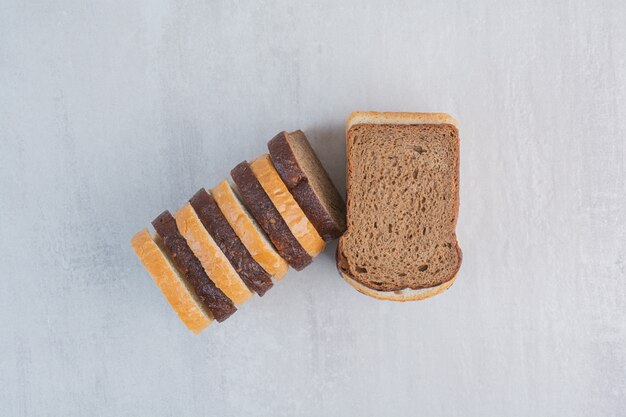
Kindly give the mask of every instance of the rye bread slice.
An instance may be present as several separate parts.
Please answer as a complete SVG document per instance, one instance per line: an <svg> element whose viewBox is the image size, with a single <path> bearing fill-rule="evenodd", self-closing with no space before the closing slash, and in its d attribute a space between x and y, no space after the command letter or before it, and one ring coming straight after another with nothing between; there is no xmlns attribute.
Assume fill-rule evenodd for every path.
<svg viewBox="0 0 626 417"><path fill-rule="evenodd" d="M246 285L260 296L263 296L273 285L271 277L252 257L246 248L236 234L220 210L212 196L204 189L200 189L189 201L204 226Z"/></svg>
<svg viewBox="0 0 626 417"><path fill-rule="evenodd" d="M280 255L296 270L301 270L313 261L311 257L300 244L294 236L286 223L264 190L247 162L244 161L239 164L231 171L231 175L247 208L257 222L261 227L277 250Z"/></svg>
<svg viewBox="0 0 626 417"><path fill-rule="evenodd" d="M289 133L285 131L281 132L268 142L268 147L273 164L290 192L313 225L325 241L333 240L341 236L346 227L345 214L345 203L311 146L303 132L299 130Z"/></svg>
<svg viewBox="0 0 626 417"><path fill-rule="evenodd" d="M375 297L403 301L433 295L449 286L455 277L461 262L461 252L456 239L455 229L458 211L459 145L458 131L452 118L446 119L441 114L389 113L363 113L351 116L347 134L347 231L339 241L337 252L337 266L341 273L359 290Z"/></svg>
<svg viewBox="0 0 626 417"><path fill-rule="evenodd" d="M218 322L222 322L238 310L232 302L209 278L206 274L200 262L195 256L187 244L185 239L179 232L174 218L169 211L165 211L152 221L153 226L160 237L169 256L173 263L183 276L189 287L193 289L198 299L207 312L211 314Z"/></svg>

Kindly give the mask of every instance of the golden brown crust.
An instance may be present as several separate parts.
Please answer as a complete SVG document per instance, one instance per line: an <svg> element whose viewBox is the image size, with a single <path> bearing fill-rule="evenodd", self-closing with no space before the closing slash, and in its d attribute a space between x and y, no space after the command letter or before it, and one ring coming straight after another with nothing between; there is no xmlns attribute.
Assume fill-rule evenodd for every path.
<svg viewBox="0 0 626 417"><path fill-rule="evenodd" d="M353 126L359 124L405 124L409 125L420 124L449 124L458 127L458 122L451 116L445 113L429 113L407 112L377 112L357 111L350 114L346 123L346 132Z"/></svg>
<svg viewBox="0 0 626 417"><path fill-rule="evenodd" d="M264 236L260 230L255 226L254 221L245 211L227 180L223 180L220 184L213 188L211 192L220 209L234 231L256 261L271 275L277 280L279 280L284 277L288 269L288 264L275 250L272 245Z"/></svg>
<svg viewBox="0 0 626 417"><path fill-rule="evenodd" d="M195 212L205 228L213 238L221 250L247 286L251 290L262 296L273 286L271 276L255 261L236 234L224 216L211 195L204 189L200 189L189 201Z"/></svg>
<svg viewBox="0 0 626 417"><path fill-rule="evenodd" d="M231 170L231 176L236 184L242 198L251 214L269 238L280 255L284 259L295 269L299 271L308 265L312 261L311 257L301 245L295 237L252 171L248 163L244 161Z"/></svg>
<svg viewBox="0 0 626 417"><path fill-rule="evenodd" d="M288 226L295 238L311 257L317 256L323 249L325 244L323 240L289 191L274 167L268 154L264 154L250 163L250 166L254 174L268 196Z"/></svg>
<svg viewBox="0 0 626 417"><path fill-rule="evenodd" d="M153 220L152 224L161 239L169 257L180 272L189 288L193 290L197 298L202 304L206 312L211 314L218 322L222 322L235 313L237 309L229 298L210 280L199 261L195 256L184 238L178 230L174 217L166 210Z"/></svg>
<svg viewBox="0 0 626 417"><path fill-rule="evenodd" d="M166 255L157 244L147 229L143 229L131 239L131 244L139 259L180 319L193 333L198 333L209 325L213 319L205 313L199 303L194 297L191 290L187 288L182 277L168 259Z"/></svg>
<svg viewBox="0 0 626 417"><path fill-rule="evenodd" d="M250 298L252 294L239 275L232 266L227 258L209 233L204 227L190 203L186 203L174 216L179 230L181 234L186 240L189 246L199 260L208 276L224 293L229 298L237 305L242 304Z"/></svg>

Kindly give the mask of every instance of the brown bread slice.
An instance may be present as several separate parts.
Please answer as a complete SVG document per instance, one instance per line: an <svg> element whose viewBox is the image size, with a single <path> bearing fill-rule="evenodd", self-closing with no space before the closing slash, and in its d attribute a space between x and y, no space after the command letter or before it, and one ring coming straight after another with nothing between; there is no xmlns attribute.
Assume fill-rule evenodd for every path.
<svg viewBox="0 0 626 417"><path fill-rule="evenodd" d="M339 241L337 252L337 265L344 278L358 290L374 297L402 301L425 298L442 291L451 285L461 264L461 252L456 239L455 229L458 212L459 138L455 120L445 114L406 113L361 113L351 115L347 127L347 231Z"/></svg>
<svg viewBox="0 0 626 417"><path fill-rule="evenodd" d="M194 255L183 236L178 232L176 221L169 211L164 211L151 223L160 237L169 256L173 263L184 278L189 287L192 288L201 304L207 312L211 314L218 322L222 322L238 310L232 302L209 278L206 274L200 262Z"/></svg>
<svg viewBox="0 0 626 417"><path fill-rule="evenodd" d="M325 241L336 239L345 231L345 203L311 146L303 132L299 130L289 133L285 131L278 134L268 142L268 147L273 164L290 192L313 225Z"/></svg>
<svg viewBox="0 0 626 417"><path fill-rule="evenodd" d="M281 256L296 270L300 270L307 266L312 260L311 256L309 255L294 236L286 223L264 190L247 162L245 160L239 164L231 171L231 175L238 189L241 196L249 211L267 235Z"/></svg>
<svg viewBox="0 0 626 417"><path fill-rule="evenodd" d="M269 154L264 154L249 163L250 168L261 185L265 192L272 202L296 239L305 250L312 257L317 256L323 249L326 244L306 215L302 210L285 185L272 163Z"/></svg>
<svg viewBox="0 0 626 417"><path fill-rule="evenodd" d="M252 257L246 248L236 234L224 216L211 195L204 189L200 189L189 201L201 222L242 279L248 287L262 297L273 285L271 277Z"/></svg>

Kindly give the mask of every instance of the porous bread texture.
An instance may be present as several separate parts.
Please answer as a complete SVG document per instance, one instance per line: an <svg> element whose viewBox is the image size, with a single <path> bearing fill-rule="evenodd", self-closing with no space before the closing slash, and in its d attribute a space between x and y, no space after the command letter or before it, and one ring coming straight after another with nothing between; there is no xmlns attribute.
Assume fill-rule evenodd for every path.
<svg viewBox="0 0 626 417"><path fill-rule="evenodd" d="M339 241L337 258L339 271L358 284L377 292L378 298L395 299L413 299L427 293L407 294L401 293L406 289L416 290L437 287L452 280L460 267L461 253L456 239L455 228L458 210L458 131L454 125L440 122L454 120L447 115L436 114L430 119L427 114L392 114L387 118L379 113L369 113L362 115L352 115L347 125L348 182L347 231Z"/></svg>

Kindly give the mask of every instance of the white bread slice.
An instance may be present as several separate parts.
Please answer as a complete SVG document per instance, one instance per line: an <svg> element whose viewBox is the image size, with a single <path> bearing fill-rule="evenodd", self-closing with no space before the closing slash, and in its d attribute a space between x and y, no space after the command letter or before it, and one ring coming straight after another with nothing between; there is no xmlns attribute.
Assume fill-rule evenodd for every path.
<svg viewBox="0 0 626 417"><path fill-rule="evenodd" d="M279 255L258 225L241 202L227 180L224 180L210 191L218 206L237 235L256 262L260 264L263 269L277 280L283 279L288 269L288 263Z"/></svg>
<svg viewBox="0 0 626 417"><path fill-rule="evenodd" d="M406 125L437 124L448 124L457 127L458 123L453 117L445 113L376 112L368 112L358 111L350 114L346 122L346 136L352 126L363 124ZM337 254L337 263L340 274L344 279L349 284L358 291L364 294L378 299L394 301L409 301L420 300L434 296L448 289L454 282L456 278L456 273L450 277L450 279L443 283L434 287L415 289L409 288L393 291L381 291L370 288L355 280L347 273L339 267L340 263L339 249L341 245L340 241ZM460 257L461 255L460 248L456 247Z"/></svg>
<svg viewBox="0 0 626 417"><path fill-rule="evenodd" d="M175 215L176 223L179 231L196 257L200 262L205 271L208 276L215 284L234 304L239 305L251 298L252 294L224 254L208 232L204 227L190 203L186 203Z"/></svg>
<svg viewBox="0 0 626 417"><path fill-rule="evenodd" d="M323 250L325 243L313 225L309 220L287 188L272 163L269 154L265 154L250 163L250 167L254 174L298 242L311 257L315 257Z"/></svg>
<svg viewBox="0 0 626 417"><path fill-rule="evenodd" d="M131 244L140 261L151 276L183 323L194 333L198 333L209 325L214 320L204 310L192 290L187 287L185 281L168 258L165 251L158 245L159 239L158 234L154 239L147 229L143 229L131 239Z"/></svg>

